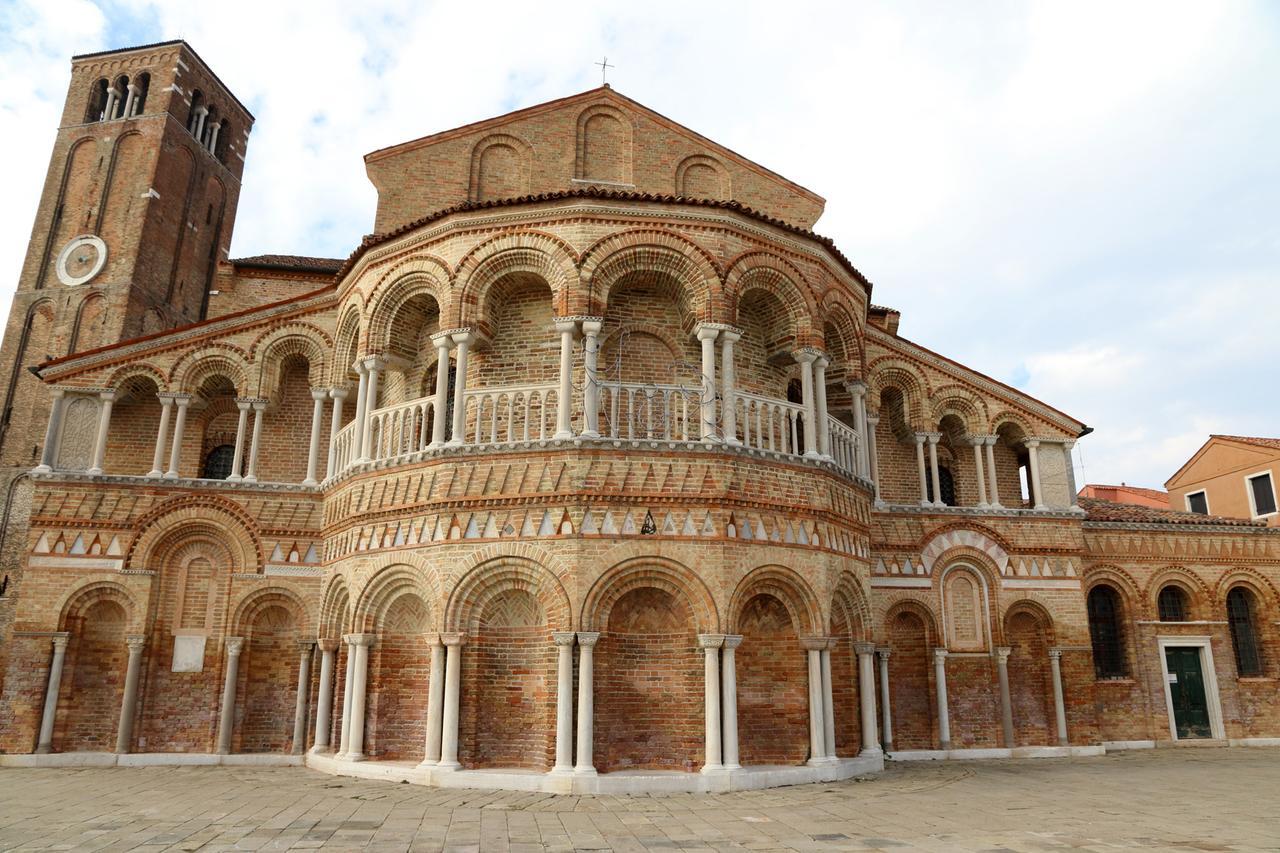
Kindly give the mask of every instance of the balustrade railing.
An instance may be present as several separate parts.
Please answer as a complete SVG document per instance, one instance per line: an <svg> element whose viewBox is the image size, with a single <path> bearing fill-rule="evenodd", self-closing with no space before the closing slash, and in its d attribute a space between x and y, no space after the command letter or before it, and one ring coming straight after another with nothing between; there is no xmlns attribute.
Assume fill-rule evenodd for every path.
<svg viewBox="0 0 1280 853"><path fill-rule="evenodd" d="M359 456L359 448L354 447L356 427L356 422L353 420L340 429L332 440L333 452L333 469L329 475L343 471L351 465Z"/></svg>
<svg viewBox="0 0 1280 853"><path fill-rule="evenodd" d="M551 438L555 434L558 390L554 384L540 384L469 390L463 395L466 414L466 434L471 445L493 445Z"/></svg>
<svg viewBox="0 0 1280 853"><path fill-rule="evenodd" d="M757 449L799 455L804 453L805 412L802 405L743 392L736 392L735 398L738 431L743 445Z"/></svg>
<svg viewBox="0 0 1280 853"><path fill-rule="evenodd" d="M858 435L855 429L832 416L828 416L828 430L830 449L830 454L838 468L852 477L858 473L858 460L860 452Z"/></svg>
<svg viewBox="0 0 1280 853"><path fill-rule="evenodd" d="M600 384L600 431L603 436L620 439L683 441L701 440L701 394L699 389L681 385L604 382Z"/></svg>
<svg viewBox="0 0 1280 853"><path fill-rule="evenodd" d="M425 397L373 411L369 418L370 442L370 458L374 460L391 459L425 450L431 442L435 404L434 397Z"/></svg>

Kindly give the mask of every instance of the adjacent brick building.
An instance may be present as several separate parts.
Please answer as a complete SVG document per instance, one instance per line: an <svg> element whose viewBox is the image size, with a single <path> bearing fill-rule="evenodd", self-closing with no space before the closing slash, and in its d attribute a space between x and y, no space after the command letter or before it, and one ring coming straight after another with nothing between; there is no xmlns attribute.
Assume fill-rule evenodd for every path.
<svg viewBox="0 0 1280 853"><path fill-rule="evenodd" d="M3 763L304 760L318 769L444 784L555 790L720 789L843 777L896 758L1079 753L1192 738L1256 744L1280 737L1275 686L1280 536L1260 524L1076 498L1069 450L1088 430L1080 421L902 337L898 312L871 304L872 285L828 239L811 232L822 198L606 87L372 153L365 160L380 197L375 229L345 261L277 255L226 259L251 117L184 42L74 58L70 93L3 348L9 379L0 459L5 467Z"/></svg>

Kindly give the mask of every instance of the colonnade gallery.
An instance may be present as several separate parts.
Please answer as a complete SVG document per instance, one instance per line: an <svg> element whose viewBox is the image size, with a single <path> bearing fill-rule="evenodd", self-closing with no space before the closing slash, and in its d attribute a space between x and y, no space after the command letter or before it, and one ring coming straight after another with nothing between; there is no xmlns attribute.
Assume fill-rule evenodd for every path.
<svg viewBox="0 0 1280 853"><path fill-rule="evenodd" d="M1074 417L900 335L892 281L873 286L832 241L813 232L823 198L606 86L368 153L364 165L379 194L373 232L344 260L271 254L227 260L252 116L184 41L79 56L2 350L9 380L2 438L6 524L1 764L302 763L321 771L435 784L554 791L723 790L846 778L895 759L1087 754L1197 739L1239 746L1280 742L1279 538L1259 523L1077 499L1070 450L1090 429Z"/></svg>

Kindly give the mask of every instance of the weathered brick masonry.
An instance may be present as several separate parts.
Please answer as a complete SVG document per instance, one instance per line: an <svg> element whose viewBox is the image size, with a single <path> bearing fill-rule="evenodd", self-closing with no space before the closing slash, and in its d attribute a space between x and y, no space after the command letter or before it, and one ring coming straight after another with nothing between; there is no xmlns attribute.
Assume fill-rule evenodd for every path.
<svg viewBox="0 0 1280 853"><path fill-rule="evenodd" d="M251 116L184 42L79 57L0 357L9 385L0 433L8 594L0 599L0 748L6 753L303 753L322 770L397 773L440 784L571 785L761 785L879 767L880 756L943 756L964 748L1081 750L1200 737L1247 744L1280 739L1279 534L1249 523L1076 500L1069 450L1088 430L1080 421L901 337L897 312L870 304L871 284L813 226L823 199L606 87L375 152L365 159L380 200L375 233L345 261L277 255L226 259ZM1189 699L1166 676L1180 649L1197 661L1205 689ZM1161 590L1179 589L1182 613L1160 612Z"/></svg>

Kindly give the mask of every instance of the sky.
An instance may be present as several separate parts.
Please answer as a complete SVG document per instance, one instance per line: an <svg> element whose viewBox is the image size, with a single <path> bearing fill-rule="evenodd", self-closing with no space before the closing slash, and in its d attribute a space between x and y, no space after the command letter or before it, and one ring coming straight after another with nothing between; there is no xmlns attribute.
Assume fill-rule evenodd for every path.
<svg viewBox="0 0 1280 853"><path fill-rule="evenodd" d="M1205 2L664 2L260 2L179 3L0 0L0 160L9 164L0 211L0 296L16 285L67 88L71 55L184 37L255 115L231 256L271 252L346 257L371 228L377 195L363 172L368 151L598 86L605 55L615 89L823 195L828 205L815 230L832 238L874 284L874 301L902 311L900 334L1060 408L1096 430L1076 445L1077 480L1160 487L1210 434L1280 435L1280 3Z"/></svg>

